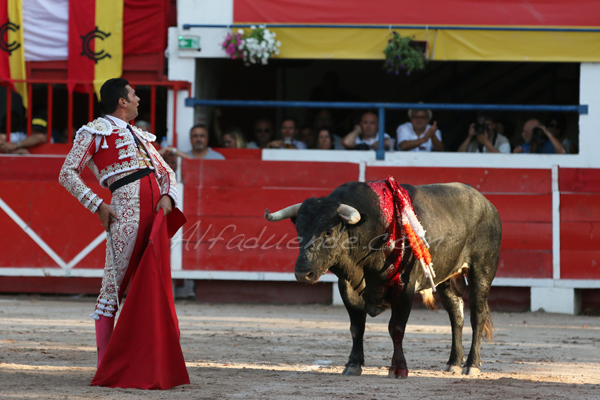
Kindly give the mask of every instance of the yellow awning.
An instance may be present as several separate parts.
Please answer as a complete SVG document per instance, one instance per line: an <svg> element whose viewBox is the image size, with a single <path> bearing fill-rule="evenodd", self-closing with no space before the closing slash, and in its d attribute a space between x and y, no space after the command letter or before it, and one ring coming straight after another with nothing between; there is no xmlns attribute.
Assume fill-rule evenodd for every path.
<svg viewBox="0 0 600 400"><path fill-rule="evenodd" d="M428 41L428 59L437 60L476 61L533 61L556 62L600 62L600 31L581 29L553 29L537 30L525 28L499 28L495 30L491 28L479 29L475 27L463 29L437 27L433 29L393 29L403 37L408 36L420 41ZM282 43L278 58L299 59L384 59L383 51L391 32L390 29L365 28L281 27L269 27Z"/></svg>

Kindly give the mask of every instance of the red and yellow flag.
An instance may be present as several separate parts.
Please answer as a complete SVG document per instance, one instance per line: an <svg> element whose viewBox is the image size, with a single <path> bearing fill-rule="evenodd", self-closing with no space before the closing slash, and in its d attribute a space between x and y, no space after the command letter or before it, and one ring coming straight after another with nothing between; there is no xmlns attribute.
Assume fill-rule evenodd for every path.
<svg viewBox="0 0 600 400"><path fill-rule="evenodd" d="M23 33L22 0L2 0L0 3L0 79L10 83L13 89L21 95L23 101L23 105L27 108L28 102L26 85L23 81L15 83L14 80L22 80L26 79L25 55Z"/></svg>
<svg viewBox="0 0 600 400"><path fill-rule="evenodd" d="M100 88L107 79L121 77L122 73L123 47L123 18L124 0L78 0L69 2L69 44L68 71L69 89L71 90L78 84L92 82L98 98Z"/></svg>

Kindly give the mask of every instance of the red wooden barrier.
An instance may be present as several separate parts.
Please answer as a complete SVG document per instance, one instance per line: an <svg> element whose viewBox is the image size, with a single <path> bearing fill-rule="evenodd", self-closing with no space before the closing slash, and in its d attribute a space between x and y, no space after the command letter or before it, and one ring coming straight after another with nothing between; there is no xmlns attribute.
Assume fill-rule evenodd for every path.
<svg viewBox="0 0 600 400"><path fill-rule="evenodd" d="M265 207L275 211L314 196L325 196L342 183L358 180L359 165L347 163L280 162L240 158L224 160L186 160L181 164L184 184L184 210L189 221L183 232L183 270L275 272L291 272L298 253L294 225L289 221L269 224L264 218ZM438 182L461 181L476 186L498 209L503 225L502 250L498 278L552 278L552 203L550 170L449 168L367 167L366 176L368 180L381 179L393 174L400 182L415 184ZM103 232L97 217L85 209L58 184L58 175L64 156L0 156L0 199L67 264ZM600 170L561 169L559 174L561 195L561 279L600 279L598 264L600 260ZM0 210L0 268L60 268L58 264L4 212ZM104 262L104 247L102 243L73 268L80 269L102 269ZM110 192L99 187L90 171L84 170L84 178L94 191L108 200Z"/></svg>
<svg viewBox="0 0 600 400"><path fill-rule="evenodd" d="M561 247L561 279L600 279L600 169L560 169L559 182L561 209L560 237Z"/></svg>
<svg viewBox="0 0 600 400"><path fill-rule="evenodd" d="M58 174L64 161L64 157L34 157L30 156L16 157L0 157L0 197L66 264L70 261L90 243L104 231L97 217L86 209L58 183ZM59 267L56 262L4 212L0 210L0 255L0 267L23 268ZM78 264L76 268L104 268L104 246L98 246ZM82 175L93 191L109 202L110 192L100 187L92 173L86 169Z"/></svg>
<svg viewBox="0 0 600 400"><path fill-rule="evenodd" d="M348 181L358 180L358 168L357 164L339 163L283 162L244 160L185 160L182 166L182 179L185 184L185 212L188 222L184 228L183 269L206 270L292 272L294 262L298 252L297 248L286 248L288 244L294 247L296 233L293 225L289 220L271 224L264 219L265 208L274 211L301 202L310 197L325 196L338 186ZM224 240L212 241L220 236Z"/></svg>

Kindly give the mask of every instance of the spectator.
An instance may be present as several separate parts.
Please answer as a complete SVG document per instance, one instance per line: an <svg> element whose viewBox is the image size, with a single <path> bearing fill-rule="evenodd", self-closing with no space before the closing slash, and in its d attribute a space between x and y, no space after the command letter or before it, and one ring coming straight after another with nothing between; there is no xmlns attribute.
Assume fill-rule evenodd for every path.
<svg viewBox="0 0 600 400"><path fill-rule="evenodd" d="M378 149L378 117L373 111L367 111L361 115L359 124L355 126L355 128L343 138L342 142L343 146L347 149L363 150ZM384 133L384 146L385 150L391 150L391 137L386 133Z"/></svg>
<svg viewBox="0 0 600 400"><path fill-rule="evenodd" d="M21 117L17 113L13 112L11 115L10 140L6 141L7 123L6 115L2 124L2 133L0 133L0 153L15 154L29 154L28 148L29 149L46 142L47 138L46 133L47 123L45 119L41 118L32 118L32 133L29 137L22 129Z"/></svg>
<svg viewBox="0 0 600 400"><path fill-rule="evenodd" d="M208 131L205 125L201 124L196 124L191 128L190 133L190 141L193 148L186 154L195 159L203 159L224 160L225 158L223 155L213 150L208 145Z"/></svg>
<svg viewBox="0 0 600 400"><path fill-rule="evenodd" d="M246 142L243 135L242 131L238 128L233 128L227 129L223 135L223 147L228 148L246 148Z"/></svg>
<svg viewBox="0 0 600 400"><path fill-rule="evenodd" d="M344 149L342 142L342 138L334 133L338 131L339 126L335 125L335 122L332 115L330 111L326 109L322 109L314 116L312 127L314 132L319 132L323 128L328 128L329 131L333 138L334 145L334 149Z"/></svg>
<svg viewBox="0 0 600 400"><path fill-rule="evenodd" d="M511 153L511 147L508 138L498 132L496 123L491 117L483 116L479 120L480 122L471 124L469 128L468 136L458 149L458 152L496 153Z"/></svg>
<svg viewBox="0 0 600 400"><path fill-rule="evenodd" d="M526 121L523 127L522 137L523 137L525 143L515 148L513 153L521 153L554 154L565 154L566 152L565 148L555 136L544 126L536 119L531 119Z"/></svg>
<svg viewBox="0 0 600 400"><path fill-rule="evenodd" d="M321 128L330 127L334 126L334 121L332 115L330 111L326 109L320 109L315 115L313 119L312 128L316 131L320 130Z"/></svg>
<svg viewBox="0 0 600 400"><path fill-rule="evenodd" d="M565 148L566 154L574 154L578 153L578 149L576 143L566 136L564 130L565 122L561 115L554 115L547 118L545 125L549 132L560 141L564 148Z"/></svg>
<svg viewBox="0 0 600 400"><path fill-rule="evenodd" d="M257 142L251 142L253 141L247 143L247 148L255 148L253 149L262 148L266 148L270 142L274 134L273 130L273 126L270 120L262 118L255 121L254 133Z"/></svg>
<svg viewBox="0 0 600 400"><path fill-rule="evenodd" d="M397 128L397 146L399 150L406 151L444 151L442 140L441 133L437 128L437 122L434 121L432 125L429 124L432 118L432 114L431 110L425 109L409 109L408 114L410 121L401 125Z"/></svg>
<svg viewBox="0 0 600 400"><path fill-rule="evenodd" d="M321 128L318 133L317 145L317 149L323 149L330 150L334 149L334 142L333 135L329 129L327 128Z"/></svg>
<svg viewBox="0 0 600 400"><path fill-rule="evenodd" d="M298 131L298 126L296 120L290 117L283 120L282 123L280 132L281 136L281 140L275 140L271 142L266 146L269 148L276 148L299 149L306 149L307 147L305 143L297 139Z"/></svg>
<svg viewBox="0 0 600 400"><path fill-rule="evenodd" d="M316 131L311 128L312 127L308 125L304 125L300 128L299 132L299 136L301 141L305 143L307 147L307 149L316 149L317 147L317 138Z"/></svg>

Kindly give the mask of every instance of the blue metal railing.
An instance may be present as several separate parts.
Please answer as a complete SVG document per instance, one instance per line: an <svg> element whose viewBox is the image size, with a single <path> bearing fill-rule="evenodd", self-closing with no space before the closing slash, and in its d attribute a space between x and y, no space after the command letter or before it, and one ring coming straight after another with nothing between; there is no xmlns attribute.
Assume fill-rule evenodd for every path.
<svg viewBox="0 0 600 400"><path fill-rule="evenodd" d="M297 101L273 101L251 100L207 100L192 98L187 98L185 102L186 107L203 106L234 107L270 107L293 108L335 108L358 109L378 109L379 121L379 147L376 151L376 159L381 160L385 159L384 141L385 109L420 109L466 111L510 111L533 112L571 112L581 114L588 114L588 105L511 105L477 104L426 103L417 103L341 102Z"/></svg>

